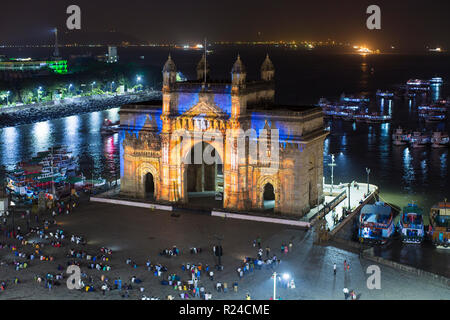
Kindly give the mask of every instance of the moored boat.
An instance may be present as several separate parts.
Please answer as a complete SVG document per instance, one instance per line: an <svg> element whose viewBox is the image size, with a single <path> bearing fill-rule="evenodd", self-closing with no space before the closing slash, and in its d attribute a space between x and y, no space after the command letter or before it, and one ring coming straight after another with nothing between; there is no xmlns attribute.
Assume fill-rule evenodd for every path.
<svg viewBox="0 0 450 320"><path fill-rule="evenodd" d="M450 141L448 133L442 132L433 132L433 134L431 138L432 147L435 148L449 147Z"/></svg>
<svg viewBox="0 0 450 320"><path fill-rule="evenodd" d="M106 119L103 122L101 129L101 134L113 134L119 131L119 127L120 123L119 121L115 122L110 121L112 120Z"/></svg>
<svg viewBox="0 0 450 320"><path fill-rule="evenodd" d="M405 145L409 142L410 138L410 134L404 131L403 129L399 128L395 130L395 131L392 135L393 144L396 145L400 146L401 145Z"/></svg>
<svg viewBox="0 0 450 320"><path fill-rule="evenodd" d="M378 97L387 98L392 98L394 97L394 93L389 91L387 91L377 90L376 94Z"/></svg>
<svg viewBox="0 0 450 320"><path fill-rule="evenodd" d="M382 202L377 202L374 204L366 204L361 210L358 221L359 222L358 233L359 241L366 243L385 244L390 239L394 232L393 212L391 207Z"/></svg>
<svg viewBox="0 0 450 320"><path fill-rule="evenodd" d="M413 148L417 148L424 147L431 142L431 138L428 134L419 132L413 132L413 133L410 138L410 143Z"/></svg>
<svg viewBox="0 0 450 320"><path fill-rule="evenodd" d="M430 212L430 216L429 235L433 244L438 247L448 248L450 244L450 203L445 200L444 202L440 202L432 207Z"/></svg>
<svg viewBox="0 0 450 320"><path fill-rule="evenodd" d="M408 206L404 207L401 216L399 223L399 230L401 238L404 243L421 243L424 239L424 235L423 210L415 204L408 204Z"/></svg>

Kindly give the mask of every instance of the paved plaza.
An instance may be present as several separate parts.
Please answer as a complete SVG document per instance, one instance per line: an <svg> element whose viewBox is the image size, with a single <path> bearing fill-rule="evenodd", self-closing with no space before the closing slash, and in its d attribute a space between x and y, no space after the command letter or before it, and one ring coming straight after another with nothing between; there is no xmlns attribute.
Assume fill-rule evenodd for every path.
<svg viewBox="0 0 450 320"><path fill-rule="evenodd" d="M99 289L101 283L100 278L103 273L111 282L119 276L127 284L133 275L143 280L143 284L133 285L129 299L140 299L142 295L138 288L145 287L144 295L163 298L170 294L180 300L179 292L168 286L160 285L161 280L146 268L145 263L149 258L153 264L160 263L168 268L168 272L163 274L164 279L169 274L175 273L185 281L190 280L190 273L181 271L181 265L187 263L216 265L216 260L212 253L212 246L218 243L217 237L222 238L224 271L215 271L214 282L202 274L199 284L212 294L212 299L244 299L248 292L253 299L269 299L273 292L272 269L255 270L239 279L236 269L241 265L245 257L256 257L257 249L252 244L254 239L261 238L263 250L269 245L272 254L276 254L282 261L274 270L281 273L289 273L295 282L295 289L278 288L277 293L282 299L344 299L343 288L354 289L361 300L380 299L450 299L450 290L442 284L381 265L381 290L368 290L366 284L366 268L373 263L360 259L358 255L330 246L319 246L314 244L314 235L311 230L297 229L281 225L212 217L208 215L182 212L174 215L170 212L96 203L87 203L77 208L69 215L56 216L56 221L69 237L73 234L84 236L88 242L87 246L73 245L65 239L65 246L60 248L46 246L43 251L54 256L56 261L32 261L29 268L17 271L10 265L0 266L0 280L8 281L7 290L0 292L0 299L122 299L123 291L111 290L104 297ZM104 246L113 250L112 260L108 263L113 268L107 272L87 269L86 263L81 265L81 270L94 278L96 292L85 292L67 289L65 282L50 291L34 281L34 276L57 272L57 264L67 265L69 247L100 255L99 248ZM182 255L170 257L160 256L159 251L175 245L180 249ZM226 282L230 290L226 293L214 291L216 281ZM6 247L0 250L1 261L10 261L14 258ZM286 254L280 252L281 243L293 243L293 250ZM136 270L124 262L129 257L138 264ZM202 248L202 253L195 255L188 253L191 247ZM343 271L344 259L350 264L350 271ZM17 276L22 283L13 285L10 280ZM233 292L232 285L236 281L239 285L238 292ZM337 275L333 276L333 263L337 263Z"/></svg>

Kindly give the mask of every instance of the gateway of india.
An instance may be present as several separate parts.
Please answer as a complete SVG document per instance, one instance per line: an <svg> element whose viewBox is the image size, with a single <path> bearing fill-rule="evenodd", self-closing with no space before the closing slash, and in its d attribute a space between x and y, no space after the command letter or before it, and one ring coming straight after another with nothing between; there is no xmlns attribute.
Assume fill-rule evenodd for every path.
<svg viewBox="0 0 450 320"><path fill-rule="evenodd" d="M120 129L121 195L130 198L146 199L164 203L183 204L202 196L221 201L223 209L233 211L256 211L269 210L282 216L301 217L319 202L323 201L323 143L328 133L324 127L322 110L318 107L308 106L285 106L275 104L275 68L268 55L262 64L259 81L248 81L245 67L239 55L231 70L231 80L210 80L209 67L204 54L197 65L197 80L179 81L175 64L170 55L163 68L162 100L144 102L122 106L120 113ZM270 156L271 151L276 151L276 157L256 158L249 152L250 139L256 140L260 150ZM218 160L211 164L202 159L198 161L190 161L196 150L207 151ZM244 152L237 152L236 141L250 128L256 135L244 139ZM204 138L208 132L221 133L210 140ZM178 131L193 137L188 139L177 136ZM262 129L266 129L267 135L257 134Z"/></svg>

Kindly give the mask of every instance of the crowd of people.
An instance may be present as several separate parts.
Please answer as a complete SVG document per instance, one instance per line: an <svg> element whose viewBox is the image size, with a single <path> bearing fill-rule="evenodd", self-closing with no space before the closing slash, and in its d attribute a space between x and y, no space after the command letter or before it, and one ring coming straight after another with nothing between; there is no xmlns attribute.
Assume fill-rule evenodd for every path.
<svg viewBox="0 0 450 320"><path fill-rule="evenodd" d="M86 239L80 235L72 235L68 236L52 218L46 219L36 218L36 225L32 227L28 225L27 232L22 231L19 226L12 228L7 227L10 217L6 216L3 220L4 242L0 244L0 249L9 249L15 258L8 264L3 256L0 263L13 266L16 271L27 269L39 263L54 262L58 263L55 271L54 264L48 264L47 271L42 275L36 274L34 278L35 282L51 292L60 286L65 287L65 272L67 267L71 265L79 266L82 271L78 286L80 292L98 292L104 296L109 292L117 290L121 298L140 297L144 299L159 299L145 294L144 284L148 287L148 281L155 281L146 277L146 271L153 275L161 286L168 286L173 293L166 296L167 299L196 299L211 300L213 291L219 295L233 293L229 298L234 298L239 291L240 280L257 270L266 270L275 271L282 261L279 257L287 255L293 251L293 241L282 242L276 255L269 246L262 247L262 241L260 236L253 240L254 256L247 257L237 266L235 280L222 277L220 271L216 274L215 270L223 270L201 262L195 263L185 262L178 264L180 269L172 270L159 262L154 264L147 258L146 268L139 267L138 262L130 257L125 260L125 264L129 266L134 270L131 277L123 277L129 280L125 282L118 276L110 280L112 265L119 269L124 260L118 261L113 261L113 251L106 247L94 248L88 245ZM176 259L184 257L177 245L159 251L160 257L172 257ZM4 290L9 287L8 283L19 285L23 282L17 276L1 282L0 290ZM280 279L280 288L295 289L295 280ZM189 250L191 259L202 252L202 248L190 246ZM354 290L347 290L346 298L357 299ZM344 270L349 271L349 263L345 261ZM247 293L244 298L249 300L251 294ZM66 204L60 204L59 208L66 208ZM161 293L168 290L161 287ZM29 211L23 216L30 217ZM194 258L201 260L202 255ZM69 213L74 211L71 206ZM59 259L66 259L64 263ZM59 209L56 215L60 214ZM49 213L53 215L53 210ZM336 266L334 270L336 275Z"/></svg>

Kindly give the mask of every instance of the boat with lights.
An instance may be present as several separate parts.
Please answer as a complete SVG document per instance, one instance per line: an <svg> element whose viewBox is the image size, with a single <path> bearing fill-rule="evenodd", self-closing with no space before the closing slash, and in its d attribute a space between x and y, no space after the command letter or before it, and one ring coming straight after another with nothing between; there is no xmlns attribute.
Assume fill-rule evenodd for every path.
<svg viewBox="0 0 450 320"><path fill-rule="evenodd" d="M395 229L393 218L394 218L393 212L391 207L383 202L377 202L374 204L368 204L362 207L359 215L358 224L358 235L360 243L385 244L393 236Z"/></svg>
<svg viewBox="0 0 450 320"><path fill-rule="evenodd" d="M416 204L408 204L402 211L399 223L399 232L403 243L419 243L423 242L425 235L424 228L423 213L423 209Z"/></svg>
<svg viewBox="0 0 450 320"><path fill-rule="evenodd" d="M444 202L440 202L432 207L430 212L430 216L429 235L432 242L436 247L441 248L448 248L450 244L450 203L445 200Z"/></svg>

